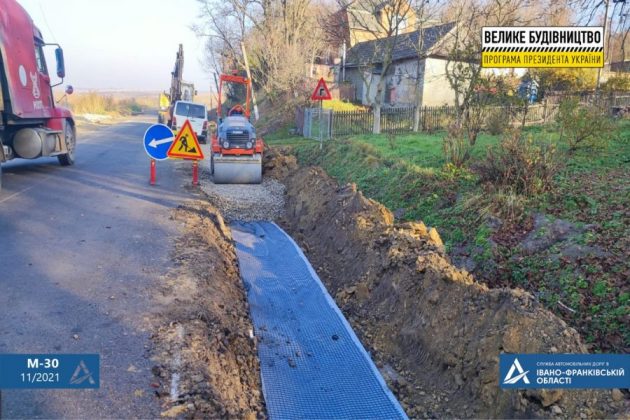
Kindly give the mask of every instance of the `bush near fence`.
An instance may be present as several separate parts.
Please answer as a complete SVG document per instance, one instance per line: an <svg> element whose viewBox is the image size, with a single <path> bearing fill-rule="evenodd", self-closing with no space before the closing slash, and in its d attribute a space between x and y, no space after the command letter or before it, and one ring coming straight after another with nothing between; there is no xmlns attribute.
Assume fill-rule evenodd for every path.
<svg viewBox="0 0 630 420"><path fill-rule="evenodd" d="M337 111L333 112L332 137L372 133L374 117L372 110L363 111ZM394 134L413 132L415 107L405 107L403 108L382 108L381 113L381 132ZM421 131L430 132L446 129L451 121L456 118L456 109L452 106L445 106L441 107L421 107L419 126ZM552 119L557 111L557 106L549 107L541 104L528 106L526 117L526 124L543 123ZM523 110L511 107L509 111L514 123L522 121ZM488 112L493 111L489 107Z"/></svg>
<svg viewBox="0 0 630 420"><path fill-rule="evenodd" d="M508 125L521 125L525 112L525 125L543 124L555 121L558 111L560 96L551 96L541 103L524 106L487 107L485 111L488 116L500 110L505 111L505 115L511 116L511 120ZM371 109L363 110L333 110L331 133L333 137L366 134L371 134L373 130L374 115ZM381 132L386 133L401 134L413 131L415 107L394 107L381 109ZM432 132L440 130L446 130L451 121L456 117L456 110L454 106L444 106L440 107L421 107L420 112L420 130L426 132ZM593 104L604 109L609 109L614 116L616 108L630 106L630 95L579 95L579 104ZM296 118L303 118L304 113L300 112ZM305 119L298 125L303 127ZM306 135L306 126L302 132Z"/></svg>

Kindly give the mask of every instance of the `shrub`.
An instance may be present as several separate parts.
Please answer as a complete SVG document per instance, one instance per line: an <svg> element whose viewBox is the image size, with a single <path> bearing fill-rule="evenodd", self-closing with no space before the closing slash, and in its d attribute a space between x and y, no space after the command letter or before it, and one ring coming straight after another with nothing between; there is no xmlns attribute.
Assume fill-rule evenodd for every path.
<svg viewBox="0 0 630 420"><path fill-rule="evenodd" d="M497 108L489 110L486 118L485 125L487 132L493 135L500 135L504 133L510 125L511 117L510 113L503 107L497 107Z"/></svg>
<svg viewBox="0 0 630 420"><path fill-rule="evenodd" d="M455 122L448 126L446 135L443 139L443 151L446 161L458 168L461 168L470 157L472 147L465 133L465 130L462 124Z"/></svg>
<svg viewBox="0 0 630 420"><path fill-rule="evenodd" d="M602 84L602 91L607 93L618 92L626 92L630 91L630 77L623 75L617 76L611 76L606 82Z"/></svg>
<svg viewBox="0 0 630 420"><path fill-rule="evenodd" d="M387 139L390 149L395 150L397 146L397 136L395 132L388 132L386 135Z"/></svg>
<svg viewBox="0 0 630 420"><path fill-rule="evenodd" d="M560 104L558 114L556 119L560 127L561 139L566 138L570 151L574 151L583 146L597 148L606 147L612 134L614 129L614 125L611 119L606 113L607 110L593 105L584 105L579 103L577 99L564 99Z"/></svg>
<svg viewBox="0 0 630 420"><path fill-rule="evenodd" d="M555 145L541 142L535 142L531 136L524 138L518 130L507 131L499 144L488 149L486 159L475 166L482 182L490 183L500 189L506 188L515 193L533 195L549 189L551 187L553 178L559 167Z"/></svg>

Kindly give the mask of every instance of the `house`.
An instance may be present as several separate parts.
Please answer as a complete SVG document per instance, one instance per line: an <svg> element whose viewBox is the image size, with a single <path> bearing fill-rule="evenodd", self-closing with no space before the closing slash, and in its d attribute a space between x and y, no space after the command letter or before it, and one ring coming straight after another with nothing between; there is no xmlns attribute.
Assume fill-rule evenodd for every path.
<svg viewBox="0 0 630 420"><path fill-rule="evenodd" d="M420 88L422 106L432 106L453 105L455 96L446 76L446 68L448 57L446 46L448 35L455 29L455 23L447 23L409 32L393 37L376 39L357 43L348 51L346 61L338 75L339 82L353 84L355 93L354 101L367 105L373 104L378 80L382 77L386 77L385 105L394 106L412 106L416 104L416 91ZM385 75L381 74L383 57L391 47L392 63Z"/></svg>
<svg viewBox="0 0 630 420"><path fill-rule="evenodd" d="M408 0L355 0L328 17L325 29L328 34L329 43L339 49L344 45L349 48L361 42L370 41L385 37L394 33L402 34L414 31L418 27L420 20L411 4Z"/></svg>

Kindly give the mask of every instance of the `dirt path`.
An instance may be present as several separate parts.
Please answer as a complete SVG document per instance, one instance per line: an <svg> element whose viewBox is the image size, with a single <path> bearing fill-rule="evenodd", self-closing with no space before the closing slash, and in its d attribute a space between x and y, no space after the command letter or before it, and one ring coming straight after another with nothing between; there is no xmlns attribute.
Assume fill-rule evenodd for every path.
<svg viewBox="0 0 630 420"><path fill-rule="evenodd" d="M176 240L173 256L176 266L164 281L159 300L164 307L161 315L155 322L157 331L153 336L153 372L156 376L154 387L162 402L162 416L169 417L237 418L250 419L265 417L265 411L261 390L258 359L247 303L239 274L230 232L226 227L219 212L205 202L191 202L174 210L172 218L183 226L183 235Z"/></svg>

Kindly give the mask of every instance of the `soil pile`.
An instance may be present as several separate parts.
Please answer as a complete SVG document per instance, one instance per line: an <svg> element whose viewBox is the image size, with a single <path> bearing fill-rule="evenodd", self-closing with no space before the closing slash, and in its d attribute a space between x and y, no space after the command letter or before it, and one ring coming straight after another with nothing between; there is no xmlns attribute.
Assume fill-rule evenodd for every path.
<svg viewBox="0 0 630 420"><path fill-rule="evenodd" d="M155 346L151 351L153 355L156 393L163 399L163 417L243 418L252 419L265 416L256 346L246 298L238 272L238 264L232 243L231 235L218 211L207 203L195 202L179 207L173 214L174 219L183 223L184 233L176 242L173 258L176 265L162 287L163 316L156 321L157 331L153 337Z"/></svg>
<svg viewBox="0 0 630 420"><path fill-rule="evenodd" d="M491 289L474 281L470 274L453 266L446 255L438 232L425 226L422 222L395 224L392 213L377 202L367 199L352 185L340 187L319 168L298 168L292 157L270 154L267 163L268 175L281 179L287 187L286 215L281 223L303 247L313 265L366 346L370 349L383 373L411 417L542 417L557 416L578 417L603 416L620 410L610 392L502 391L498 384L499 353L579 353L587 352L577 332L545 309L529 294L521 290Z"/></svg>

